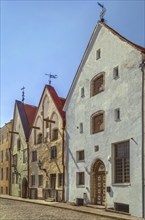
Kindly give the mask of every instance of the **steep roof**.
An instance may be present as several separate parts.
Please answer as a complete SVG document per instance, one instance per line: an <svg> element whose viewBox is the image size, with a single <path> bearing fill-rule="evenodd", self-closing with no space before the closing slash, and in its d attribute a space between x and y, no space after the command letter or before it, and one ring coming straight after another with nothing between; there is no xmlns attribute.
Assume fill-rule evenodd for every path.
<svg viewBox="0 0 145 220"><path fill-rule="evenodd" d="M143 53L145 53L145 48L142 47L128 40L113 29L103 22L98 22L96 26L95 27L88 44L86 49L79 66L77 70L76 74L74 78L71 86L67 96L66 99L63 110L66 111L68 103L71 98L72 93L77 81L84 64L86 60L89 55L90 48L92 47L94 41L102 27L107 28L110 32L111 30L111 33L117 36L120 40L124 41L136 49Z"/></svg>
<svg viewBox="0 0 145 220"><path fill-rule="evenodd" d="M106 24L102 22L99 22L101 25L105 27L109 30L114 34L120 38L122 40L126 42L137 49L138 50L144 53L145 53L145 48L138 45L130 41L121 35L116 31Z"/></svg>
<svg viewBox="0 0 145 220"><path fill-rule="evenodd" d="M63 108L65 101L65 99L64 98L60 98L57 94L55 90L52 86L48 85L46 85L45 88L47 88L56 106L63 120L65 120L65 111L64 113Z"/></svg>
<svg viewBox="0 0 145 220"><path fill-rule="evenodd" d="M31 128L33 123L37 108L37 107L31 105L25 104L20 101L16 100L16 103L20 116L24 131L26 139L28 139L30 131Z"/></svg>

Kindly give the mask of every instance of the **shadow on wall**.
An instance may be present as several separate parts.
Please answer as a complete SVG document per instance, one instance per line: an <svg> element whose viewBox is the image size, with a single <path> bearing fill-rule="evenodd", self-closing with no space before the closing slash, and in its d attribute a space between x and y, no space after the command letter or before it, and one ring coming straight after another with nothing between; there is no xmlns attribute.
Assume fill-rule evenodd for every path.
<svg viewBox="0 0 145 220"><path fill-rule="evenodd" d="M69 172L68 167L70 159L70 157L71 157L74 163L78 170L78 168L79 168L77 164L76 160L73 155L69 147L69 143L70 137L67 131L66 134L66 201L69 201L69 184L70 186L69 179Z"/></svg>

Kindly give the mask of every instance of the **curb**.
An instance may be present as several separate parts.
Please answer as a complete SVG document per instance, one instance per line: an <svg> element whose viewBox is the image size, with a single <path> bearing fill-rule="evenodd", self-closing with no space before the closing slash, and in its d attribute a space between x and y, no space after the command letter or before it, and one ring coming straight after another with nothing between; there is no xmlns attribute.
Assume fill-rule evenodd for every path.
<svg viewBox="0 0 145 220"><path fill-rule="evenodd" d="M36 202L30 200L26 200L25 202L25 200L21 200L16 198L13 198L9 197L11 198L2 197L0 196L1 199L13 200L16 201L30 203L38 205L43 205L52 207L57 208L74 211L82 213L89 214L95 216L105 217L108 218L112 219L125 220L132 220L129 218L124 218L127 216L122 217L116 216L108 216L108 215L104 213L105 214L93 213L88 211L82 210L74 209L70 207L64 207L56 205L50 204L41 203L37 202L37 199ZM136 218L136 220L138 219L142 219L140 218Z"/></svg>

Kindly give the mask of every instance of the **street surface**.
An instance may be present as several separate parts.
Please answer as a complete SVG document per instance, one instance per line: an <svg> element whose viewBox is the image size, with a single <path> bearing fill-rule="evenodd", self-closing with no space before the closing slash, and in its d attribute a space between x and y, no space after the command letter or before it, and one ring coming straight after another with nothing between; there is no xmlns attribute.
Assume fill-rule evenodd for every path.
<svg viewBox="0 0 145 220"><path fill-rule="evenodd" d="M101 217L99 216L82 213L81 213L74 211L57 208L43 205L34 204L25 202L21 202L12 200L2 199L0 197L0 220L39 220L37 219L42 220L111 220L111 218Z"/></svg>

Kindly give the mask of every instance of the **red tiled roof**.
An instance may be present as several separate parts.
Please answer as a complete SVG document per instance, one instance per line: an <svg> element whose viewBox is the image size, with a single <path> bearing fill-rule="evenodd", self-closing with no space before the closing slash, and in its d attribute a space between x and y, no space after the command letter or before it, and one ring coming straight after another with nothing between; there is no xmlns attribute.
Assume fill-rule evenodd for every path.
<svg viewBox="0 0 145 220"><path fill-rule="evenodd" d="M65 99L63 98L58 97L58 96L55 90L52 86L48 85L44 86L47 88L56 106L63 120L65 120L65 111L64 113L63 108L65 101Z"/></svg>
<svg viewBox="0 0 145 220"><path fill-rule="evenodd" d="M24 107L27 117L30 127L31 128L33 124L36 112L37 108L37 107L31 105L25 104L24 103Z"/></svg>
<svg viewBox="0 0 145 220"><path fill-rule="evenodd" d="M138 45L130 41L121 35L116 31L106 24L102 22L99 22L99 23L108 29L114 34L118 36L121 40L125 41L129 44L136 48L136 49L141 51L141 52L145 53L145 48Z"/></svg>

